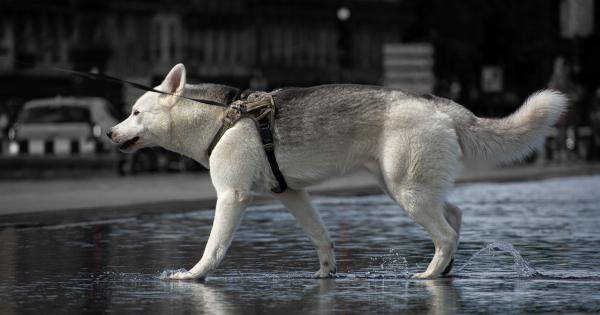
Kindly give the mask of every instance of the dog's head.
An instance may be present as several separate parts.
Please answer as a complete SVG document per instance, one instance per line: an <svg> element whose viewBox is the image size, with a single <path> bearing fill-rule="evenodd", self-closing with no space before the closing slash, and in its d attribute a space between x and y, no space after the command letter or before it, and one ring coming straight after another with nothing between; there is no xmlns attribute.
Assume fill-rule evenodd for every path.
<svg viewBox="0 0 600 315"><path fill-rule="evenodd" d="M124 152L132 152L140 148L158 145L169 141L170 130L172 122L170 113L172 108L182 99L176 95L182 95L184 92L186 81L186 72L185 67L181 64L177 64L171 70L160 85L155 88L157 90L167 92L175 95L166 95L153 92L147 92L140 97L135 103L130 114L125 120L113 127L107 132L107 136L115 143L120 145L119 149Z"/></svg>

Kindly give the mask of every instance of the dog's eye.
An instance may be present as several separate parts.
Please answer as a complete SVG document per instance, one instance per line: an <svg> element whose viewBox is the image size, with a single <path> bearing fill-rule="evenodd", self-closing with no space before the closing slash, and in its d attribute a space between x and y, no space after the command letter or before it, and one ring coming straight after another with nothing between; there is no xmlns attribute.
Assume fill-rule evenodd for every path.
<svg viewBox="0 0 600 315"><path fill-rule="evenodd" d="M136 116L140 114L141 113L137 110L136 109L133 113L134 116Z"/></svg>

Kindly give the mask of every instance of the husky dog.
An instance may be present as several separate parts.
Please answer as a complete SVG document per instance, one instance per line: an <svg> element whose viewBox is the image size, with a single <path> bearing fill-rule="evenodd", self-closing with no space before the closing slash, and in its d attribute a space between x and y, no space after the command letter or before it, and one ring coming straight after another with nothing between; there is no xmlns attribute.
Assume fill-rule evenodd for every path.
<svg viewBox="0 0 600 315"><path fill-rule="evenodd" d="M310 201L305 188L320 181L363 167L376 177L384 191L417 223L424 227L431 237L435 246L435 253L427 269L421 273L413 274L412 278L434 278L449 271L458 244L461 224L461 210L444 199L456 177L461 161L480 160L507 162L525 157L544 139L551 127L567 107L567 98L558 92L546 90L531 95L518 111L503 119L480 118L453 101L433 96L419 96L383 87L356 85L324 85L305 88L287 88L271 92L277 109L274 131L276 157L289 189L280 194L272 194L290 211L316 248L320 266L314 277L328 277L336 272L334 246L327 229ZM222 136L209 157L206 151L220 127L225 108L195 102L177 95L206 99L226 103L238 92L235 88L213 84L187 85L185 67L178 63L156 89L176 95L164 95L147 91L133 106L131 115L108 132L108 136L125 151L151 146L160 146L190 157L210 169L210 175L218 196L213 225L203 256L191 270L170 274L171 279L203 279L222 262L253 191L268 192L277 184L267 160L255 123L247 118L240 120Z"/></svg>

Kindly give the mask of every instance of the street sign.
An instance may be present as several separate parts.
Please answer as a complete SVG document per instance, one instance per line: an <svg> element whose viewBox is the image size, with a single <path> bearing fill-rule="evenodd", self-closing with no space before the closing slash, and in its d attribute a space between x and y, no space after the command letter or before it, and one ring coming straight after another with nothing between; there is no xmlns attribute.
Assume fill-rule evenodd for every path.
<svg viewBox="0 0 600 315"><path fill-rule="evenodd" d="M562 0L560 6L560 21L561 33L564 38L586 37L592 34L594 30L594 0Z"/></svg>

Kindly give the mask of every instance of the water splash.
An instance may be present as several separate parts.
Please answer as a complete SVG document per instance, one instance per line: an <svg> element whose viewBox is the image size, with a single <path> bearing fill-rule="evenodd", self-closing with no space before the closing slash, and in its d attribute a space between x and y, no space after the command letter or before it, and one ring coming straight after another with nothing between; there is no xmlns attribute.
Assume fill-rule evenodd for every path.
<svg viewBox="0 0 600 315"><path fill-rule="evenodd" d="M536 269L532 267L528 261L516 250L512 244L507 242L501 241L496 241L486 245L484 248L483 248L478 251L474 254L459 268L453 273L456 274L460 272L472 263L474 259L478 257L484 253L494 256L496 252L507 253L511 255L514 261L513 270L521 277L527 277L527 278L541 275Z"/></svg>
<svg viewBox="0 0 600 315"><path fill-rule="evenodd" d="M371 265L365 275L366 277L387 278L409 278L408 264L406 259L404 256L400 255L400 251L396 249L389 249L389 252L383 256L371 258Z"/></svg>

